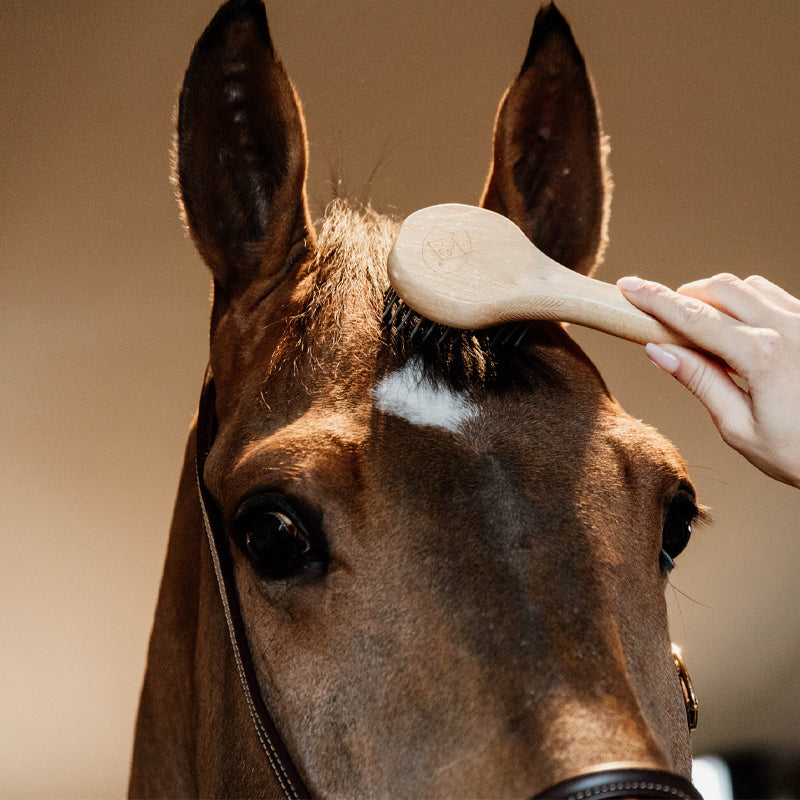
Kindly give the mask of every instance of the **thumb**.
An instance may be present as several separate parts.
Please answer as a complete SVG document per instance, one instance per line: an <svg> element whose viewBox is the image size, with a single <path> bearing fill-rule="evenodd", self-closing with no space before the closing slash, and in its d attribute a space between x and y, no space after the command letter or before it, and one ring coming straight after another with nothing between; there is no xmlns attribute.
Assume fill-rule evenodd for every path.
<svg viewBox="0 0 800 800"><path fill-rule="evenodd" d="M669 344L647 344L645 349L650 360L662 370L672 375L694 395L708 410L715 425L726 442L733 446L748 438L748 433L753 427L753 418L749 394L740 388L720 364L691 349Z"/></svg>

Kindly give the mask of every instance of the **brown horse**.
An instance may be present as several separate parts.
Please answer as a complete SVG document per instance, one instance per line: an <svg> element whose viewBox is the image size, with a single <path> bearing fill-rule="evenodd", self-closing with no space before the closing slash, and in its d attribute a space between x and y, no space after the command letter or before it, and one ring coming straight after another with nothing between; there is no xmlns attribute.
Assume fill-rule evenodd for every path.
<svg viewBox="0 0 800 800"><path fill-rule="evenodd" d="M681 685L671 653L664 593L672 560L685 547L697 507L685 465L668 441L622 411L587 358L558 323L533 323L519 347L467 333L419 348L381 323L387 255L399 223L335 200L316 233L305 203L306 136L298 100L272 45L261 0L233 0L220 10L194 49L180 98L177 173L187 225L214 279L209 371L199 421L190 434L174 514L137 725L130 788L132 796L525 797L614 761L689 777L690 743ZM552 5L539 12L521 72L501 102L494 135L494 161L481 204L511 218L544 252L584 274L594 268L604 249L609 200L604 141L585 64L564 19ZM644 791L628 771L624 797Z"/></svg>

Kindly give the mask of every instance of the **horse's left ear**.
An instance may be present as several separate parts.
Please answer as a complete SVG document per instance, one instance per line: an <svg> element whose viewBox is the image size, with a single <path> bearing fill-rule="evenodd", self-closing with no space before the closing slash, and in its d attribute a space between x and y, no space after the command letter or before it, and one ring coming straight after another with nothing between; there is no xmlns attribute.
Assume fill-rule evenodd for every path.
<svg viewBox="0 0 800 800"><path fill-rule="evenodd" d="M251 288L263 296L280 280L314 240L305 198L306 138L303 118L293 87L273 49L262 0L230 0L217 13L194 48L180 96L178 127L177 176L187 224L198 249L213 273L215 284L215 313L230 300Z"/></svg>
<svg viewBox="0 0 800 800"><path fill-rule="evenodd" d="M495 125L493 166L480 204L512 219L540 249L560 263L585 274L591 272L602 256L605 245L611 186L605 165L605 146L592 87L583 59L566 21L554 5L539 10L522 70L501 102Z"/></svg>

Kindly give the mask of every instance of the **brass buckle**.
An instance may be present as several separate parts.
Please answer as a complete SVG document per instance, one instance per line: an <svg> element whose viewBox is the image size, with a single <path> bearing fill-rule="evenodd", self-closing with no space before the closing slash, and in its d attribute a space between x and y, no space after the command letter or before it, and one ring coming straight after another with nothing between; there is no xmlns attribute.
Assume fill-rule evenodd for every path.
<svg viewBox="0 0 800 800"><path fill-rule="evenodd" d="M672 643L672 654L677 670L685 705L686 709L688 726L691 731L696 729L698 722L698 710L699 704L686 666L680 649L676 644Z"/></svg>

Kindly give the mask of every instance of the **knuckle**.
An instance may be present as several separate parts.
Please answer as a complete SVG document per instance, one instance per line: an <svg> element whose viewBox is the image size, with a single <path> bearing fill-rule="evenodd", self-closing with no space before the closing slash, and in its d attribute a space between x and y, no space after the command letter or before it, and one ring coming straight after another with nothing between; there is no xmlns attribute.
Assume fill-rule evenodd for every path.
<svg viewBox="0 0 800 800"><path fill-rule="evenodd" d="M669 288L659 283L650 282L645 284L646 289L652 297L664 298L669 297L672 293Z"/></svg>
<svg viewBox="0 0 800 800"><path fill-rule="evenodd" d="M760 371L771 371L775 369L781 360L782 354L782 336L776 331L772 329L765 328L754 331L753 344L753 355L754 363Z"/></svg>
<svg viewBox="0 0 800 800"><path fill-rule="evenodd" d="M735 274L724 272L716 275L711 279L712 284L722 287L729 287L736 286L742 282Z"/></svg>
<svg viewBox="0 0 800 800"><path fill-rule="evenodd" d="M677 322L681 327L692 328L706 318L709 312L709 307L701 301L688 297L684 297L676 306L676 312Z"/></svg>
<svg viewBox="0 0 800 800"><path fill-rule="evenodd" d="M744 279L744 283L745 283L751 286L762 286L769 283L763 276L756 274L748 276Z"/></svg>
<svg viewBox="0 0 800 800"><path fill-rule="evenodd" d="M686 382L686 386L689 391L699 399L705 399L709 394L713 384L713 373L706 364L700 362L692 371L688 377Z"/></svg>

